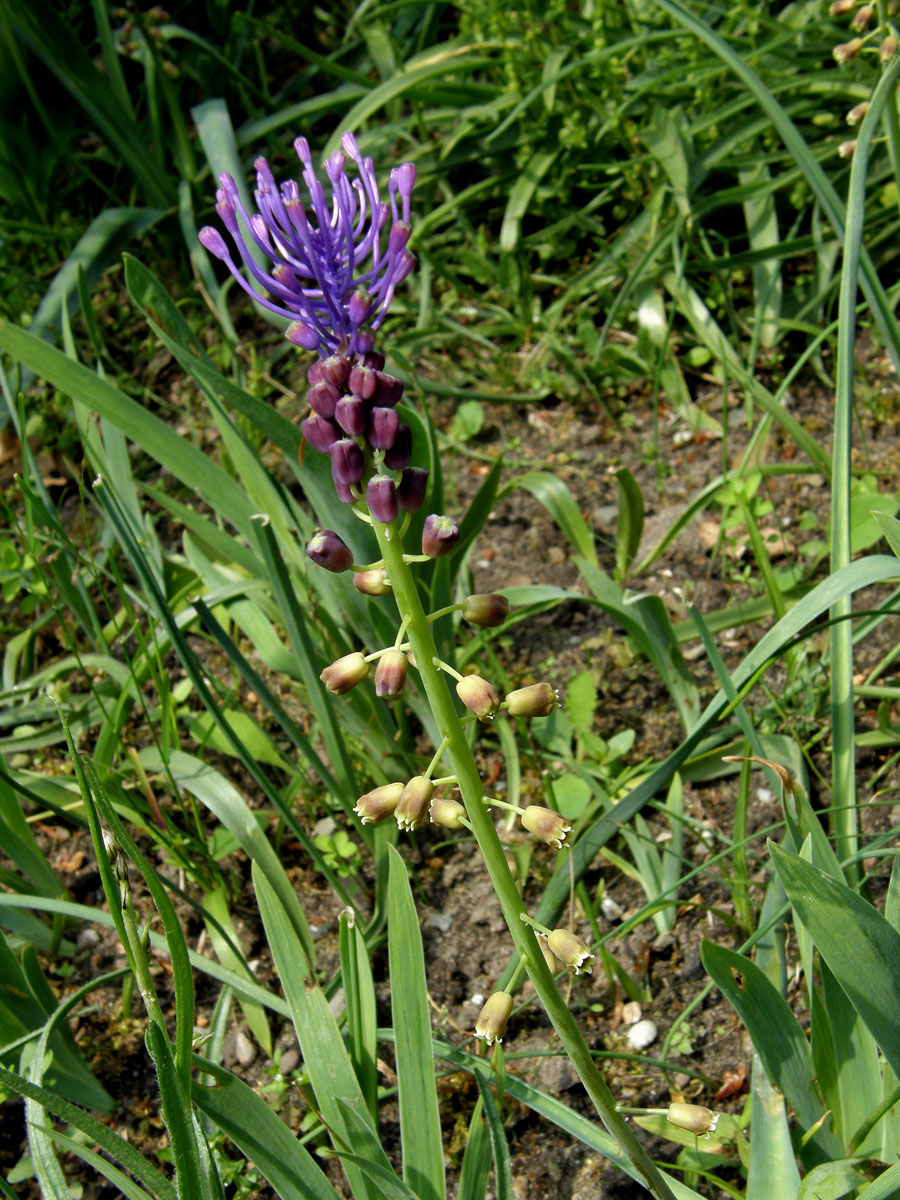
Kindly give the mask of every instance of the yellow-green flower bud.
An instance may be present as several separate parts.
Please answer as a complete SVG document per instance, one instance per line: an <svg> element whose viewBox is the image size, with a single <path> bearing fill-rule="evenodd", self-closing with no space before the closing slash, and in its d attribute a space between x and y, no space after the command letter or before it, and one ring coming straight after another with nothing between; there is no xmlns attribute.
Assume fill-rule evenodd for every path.
<svg viewBox="0 0 900 1200"><path fill-rule="evenodd" d="M868 101L862 101L851 109L847 114L846 119L847 124L851 126L856 126L862 121L868 111L870 105Z"/></svg>
<svg viewBox="0 0 900 1200"><path fill-rule="evenodd" d="M547 936L542 934L536 933L536 940L546 963L551 972L555 975L560 969L560 962L550 949Z"/></svg>
<svg viewBox="0 0 900 1200"><path fill-rule="evenodd" d="M513 999L510 993L503 991L492 993L482 1008L476 1023L475 1036L484 1039L488 1047L494 1042L501 1042L506 1031L507 1023L513 1007Z"/></svg>
<svg viewBox="0 0 900 1200"><path fill-rule="evenodd" d="M433 824L449 829L463 829L462 820L466 815L466 810L462 804L450 798L437 798L432 801L430 809L430 819Z"/></svg>
<svg viewBox="0 0 900 1200"><path fill-rule="evenodd" d="M354 573L353 578L353 585L360 593L372 596L381 596L386 594L392 589L387 572L384 568L376 568Z"/></svg>
<svg viewBox="0 0 900 1200"><path fill-rule="evenodd" d="M684 1129L699 1135L714 1131L719 1117L707 1107L688 1103L676 1102L669 1105L666 1115L668 1122L676 1127Z"/></svg>
<svg viewBox="0 0 900 1200"><path fill-rule="evenodd" d="M893 59L897 52L898 48L898 38L891 34L884 39L879 50L879 57L882 64L885 64Z"/></svg>
<svg viewBox="0 0 900 1200"><path fill-rule="evenodd" d="M862 39L857 37L852 39L848 42L836 45L833 50L833 57L840 66L859 54L863 47L863 43Z"/></svg>
<svg viewBox="0 0 900 1200"><path fill-rule="evenodd" d="M488 681L475 674L463 677L456 686L457 694L467 708L477 716L479 720L487 721L493 718L500 705L500 698L494 687Z"/></svg>
<svg viewBox="0 0 900 1200"><path fill-rule="evenodd" d="M495 627L501 625L509 615L509 602L504 596L497 594L473 594L467 597L461 614L465 620L473 624L484 627Z"/></svg>
<svg viewBox="0 0 900 1200"><path fill-rule="evenodd" d="M838 147L838 153L841 158L848 158L852 156L855 151L858 142L855 139L842 142Z"/></svg>
<svg viewBox="0 0 900 1200"><path fill-rule="evenodd" d="M404 789L404 785L398 782L381 786L365 794L358 799L355 810L359 817L362 824L374 824L380 822L394 813Z"/></svg>
<svg viewBox="0 0 900 1200"><path fill-rule="evenodd" d="M558 692L548 683L542 682L508 692L505 703L510 716L541 717L549 715L559 704Z"/></svg>
<svg viewBox="0 0 900 1200"><path fill-rule="evenodd" d="M830 6L830 12L832 16L841 16L853 11L857 0L833 0Z"/></svg>
<svg viewBox="0 0 900 1200"><path fill-rule="evenodd" d="M429 807L434 790L433 782L424 776L418 776L410 780L403 789L396 807L394 815L400 828L411 831L420 828L425 822L429 813Z"/></svg>
<svg viewBox="0 0 900 1200"><path fill-rule="evenodd" d="M321 680L329 691L337 695L342 695L349 691L368 676L369 666L361 652L354 652L337 660L324 669L320 675Z"/></svg>
<svg viewBox="0 0 900 1200"><path fill-rule="evenodd" d="M561 850L567 833L571 831L571 825L567 824L561 815L546 807L534 805L530 805L524 811L521 816L522 825L538 839Z"/></svg>
<svg viewBox="0 0 900 1200"><path fill-rule="evenodd" d="M402 694L407 676L407 658L404 652L397 650L389 650L380 657L375 672L374 680L375 692L378 697L384 699L395 699Z"/></svg>
<svg viewBox="0 0 900 1200"><path fill-rule="evenodd" d="M563 965L572 970L577 975L585 972L591 973L594 956L587 945L570 930L565 928L553 929L548 938L548 944L550 949Z"/></svg>
<svg viewBox="0 0 900 1200"><path fill-rule="evenodd" d="M872 19L874 9L871 4L865 4L859 8L854 16L851 23L854 30L860 32L864 32L868 27Z"/></svg>

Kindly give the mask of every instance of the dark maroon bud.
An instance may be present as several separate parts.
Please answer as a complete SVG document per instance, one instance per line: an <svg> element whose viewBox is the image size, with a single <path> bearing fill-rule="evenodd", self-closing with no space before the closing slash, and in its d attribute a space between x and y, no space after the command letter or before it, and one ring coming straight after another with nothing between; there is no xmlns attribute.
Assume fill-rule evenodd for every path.
<svg viewBox="0 0 900 1200"><path fill-rule="evenodd" d="M459 526L455 519L444 515L430 514L425 520L422 539L422 552L432 558L440 558L451 552L459 538Z"/></svg>
<svg viewBox="0 0 900 1200"><path fill-rule="evenodd" d="M376 405L386 407L395 407L403 397L404 385L400 379L378 371L378 382L375 395L373 399Z"/></svg>
<svg viewBox="0 0 900 1200"><path fill-rule="evenodd" d="M399 427L399 420L396 410L392 408L380 408L376 407L371 410L368 417L367 434L367 441L372 448L378 450L390 450L395 443Z"/></svg>
<svg viewBox="0 0 900 1200"><path fill-rule="evenodd" d="M385 359L384 355L374 351L370 351L364 355L361 361L361 365L368 367L377 371L381 371L385 364Z"/></svg>
<svg viewBox="0 0 900 1200"><path fill-rule="evenodd" d="M307 379L311 386L321 381L324 377L324 361L321 359L316 359L307 370Z"/></svg>
<svg viewBox="0 0 900 1200"><path fill-rule="evenodd" d="M353 492L350 485L334 481L335 490L338 498L342 503L349 504L355 503L357 497Z"/></svg>
<svg viewBox="0 0 900 1200"><path fill-rule="evenodd" d="M334 354L321 362L322 377L339 389L343 387L349 376L351 365L349 361L344 355Z"/></svg>
<svg viewBox="0 0 900 1200"><path fill-rule="evenodd" d="M335 442L330 450L333 476L335 483L351 484L359 483L362 478L364 467L364 460L362 452L356 442L349 438L344 438Z"/></svg>
<svg viewBox="0 0 900 1200"><path fill-rule="evenodd" d="M301 422L300 428L307 442L320 452L328 452L333 444L340 438L340 432L332 422L318 415L315 415Z"/></svg>
<svg viewBox="0 0 900 1200"><path fill-rule="evenodd" d="M353 565L353 555L349 548L339 535L332 530L317 530L306 546L306 552L309 558L318 565L332 572L339 573L347 570Z"/></svg>
<svg viewBox="0 0 900 1200"><path fill-rule="evenodd" d="M391 470L401 470L408 467L412 453L412 437L410 427L404 424L399 424L393 445L386 451L384 459L385 466Z"/></svg>
<svg viewBox="0 0 900 1200"><path fill-rule="evenodd" d="M314 412L325 418L330 419L334 416L336 403L340 398L340 393L334 385L323 379L310 387L307 393L307 400Z"/></svg>
<svg viewBox="0 0 900 1200"><path fill-rule="evenodd" d="M383 475L376 475L371 478L367 486L366 495L366 502L372 516L382 524L388 524L395 520L398 514L398 502L395 484L389 476Z"/></svg>
<svg viewBox="0 0 900 1200"><path fill-rule="evenodd" d="M368 421L368 413L366 403L359 396L345 396L340 399L335 406L334 417L338 425L348 436L357 437L365 433Z"/></svg>
<svg viewBox="0 0 900 1200"><path fill-rule="evenodd" d="M403 470L397 489L398 505L402 511L412 513L417 512L421 507L424 501L427 488L428 472L425 468L408 467Z"/></svg>
<svg viewBox="0 0 900 1200"><path fill-rule="evenodd" d="M352 368L349 376L348 385L352 393L366 400L372 399L378 382L376 372L368 367L357 365Z"/></svg>

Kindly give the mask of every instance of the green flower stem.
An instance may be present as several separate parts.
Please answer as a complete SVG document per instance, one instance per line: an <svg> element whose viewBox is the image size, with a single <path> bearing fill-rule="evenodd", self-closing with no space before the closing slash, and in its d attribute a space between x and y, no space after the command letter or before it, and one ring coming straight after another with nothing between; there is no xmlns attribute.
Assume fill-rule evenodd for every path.
<svg viewBox="0 0 900 1200"><path fill-rule="evenodd" d="M428 701L440 734L446 741L470 825L478 844L513 941L544 1008L606 1128L651 1193L660 1200L675 1200L675 1196L625 1120L617 1111L612 1094L596 1066L574 1018L560 994L530 927L521 919L525 909L505 857L504 851L489 811L484 807L482 783L451 694L440 667L427 615L394 528L372 523L401 617L405 620Z"/></svg>

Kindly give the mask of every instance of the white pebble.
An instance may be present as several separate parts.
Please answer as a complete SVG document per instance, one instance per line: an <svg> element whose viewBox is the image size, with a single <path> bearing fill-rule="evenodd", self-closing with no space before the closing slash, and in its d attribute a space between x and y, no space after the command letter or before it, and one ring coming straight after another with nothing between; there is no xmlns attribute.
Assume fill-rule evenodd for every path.
<svg viewBox="0 0 900 1200"><path fill-rule="evenodd" d="M630 1028L626 1036L627 1043L635 1050L642 1050L650 1046L656 1039L658 1035L658 1030L656 1025L652 1020L644 1019L639 1021Z"/></svg>
<svg viewBox="0 0 900 1200"><path fill-rule="evenodd" d="M608 895L604 895L600 904L602 914L607 920L611 922L620 920L624 911L622 907L615 899Z"/></svg>
<svg viewBox="0 0 900 1200"><path fill-rule="evenodd" d="M484 1005L486 998L483 993L475 993L470 999L470 1004L479 1008Z"/></svg>
<svg viewBox="0 0 900 1200"><path fill-rule="evenodd" d="M640 1004L635 1001L631 1001L624 1004L622 1010L622 1022L626 1025L633 1025L641 1020L642 1012Z"/></svg>
<svg viewBox="0 0 900 1200"><path fill-rule="evenodd" d="M257 1055L257 1048L248 1036L241 1029L236 1033L235 1044L235 1055L238 1061L242 1066L247 1067L252 1065Z"/></svg>

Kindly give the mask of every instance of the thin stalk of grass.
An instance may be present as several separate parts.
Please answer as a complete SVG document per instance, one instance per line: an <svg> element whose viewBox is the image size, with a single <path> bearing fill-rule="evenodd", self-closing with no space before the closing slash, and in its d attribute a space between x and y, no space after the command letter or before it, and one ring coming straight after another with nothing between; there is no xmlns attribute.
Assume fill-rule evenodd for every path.
<svg viewBox="0 0 900 1200"><path fill-rule="evenodd" d="M391 536L391 528L375 522L373 526L400 614L405 623L427 697L441 736L448 739L450 757L469 819L518 954L525 962L528 974L543 1005L604 1124L652 1194L662 1200L674 1200L673 1193L623 1117L618 1113L613 1095L595 1065L585 1041L546 964L531 928L522 919L526 911L505 857L504 851L489 811L484 802L483 783L445 678L438 666L433 637L414 577L404 557L401 539Z"/></svg>
<svg viewBox="0 0 900 1200"><path fill-rule="evenodd" d="M836 355L836 388L832 455L830 567L832 574L851 562L850 502L854 359L856 327L856 303L859 284L866 197L866 179L870 145L886 102L893 99L900 70L900 59L895 59L877 84L869 110L860 127L849 180L843 264L841 274ZM854 743L853 651L852 628L849 620L841 620L853 611L850 595L841 597L831 609L831 694L833 818L837 857L848 862L849 882L859 881L859 864L849 862L858 851L859 835L855 780ZM900 327L889 313L895 334L900 338Z"/></svg>

